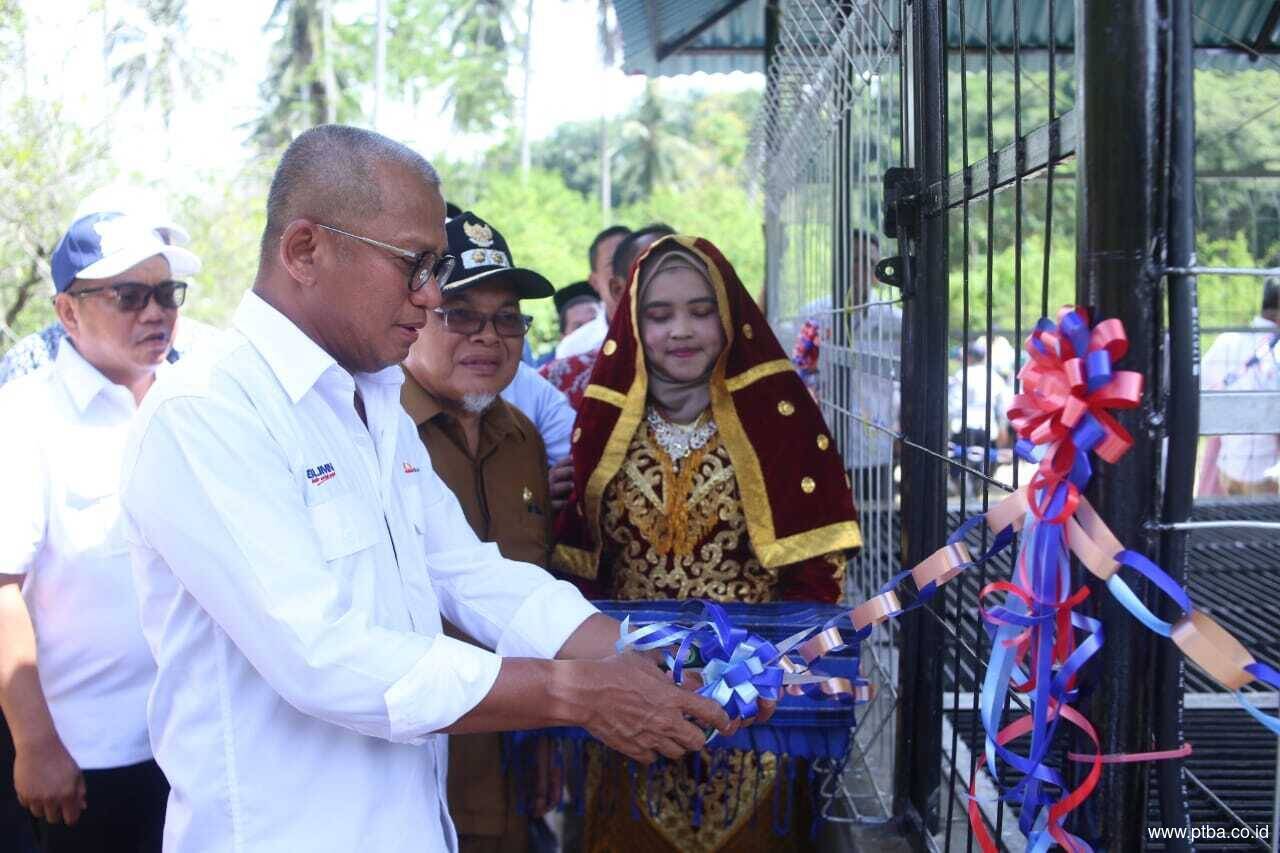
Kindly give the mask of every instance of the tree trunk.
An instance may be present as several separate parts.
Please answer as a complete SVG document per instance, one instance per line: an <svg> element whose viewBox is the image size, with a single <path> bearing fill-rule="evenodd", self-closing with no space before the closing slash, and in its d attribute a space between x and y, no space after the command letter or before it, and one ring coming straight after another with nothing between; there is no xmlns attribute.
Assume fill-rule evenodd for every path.
<svg viewBox="0 0 1280 853"><path fill-rule="evenodd" d="M331 124L337 121L337 102L338 96L333 61L331 0L321 0L323 94L324 98L324 122Z"/></svg>
<svg viewBox="0 0 1280 853"><path fill-rule="evenodd" d="M531 58L531 51L534 11L534 0L527 0L527 9L526 30L523 48L523 87L521 117L521 177L526 180L531 167L531 144L529 132L529 117L530 113L529 104L532 71Z"/></svg>
<svg viewBox="0 0 1280 853"><path fill-rule="evenodd" d="M609 148L608 117L602 114L600 121L600 196L602 216L602 227L608 227L612 215L611 210L612 182L611 177L611 158Z"/></svg>
<svg viewBox="0 0 1280 853"><path fill-rule="evenodd" d="M386 26L387 0L376 0L375 62L374 73L374 100L372 114L372 123L374 130L378 130L381 117L382 101L384 95L386 68Z"/></svg>

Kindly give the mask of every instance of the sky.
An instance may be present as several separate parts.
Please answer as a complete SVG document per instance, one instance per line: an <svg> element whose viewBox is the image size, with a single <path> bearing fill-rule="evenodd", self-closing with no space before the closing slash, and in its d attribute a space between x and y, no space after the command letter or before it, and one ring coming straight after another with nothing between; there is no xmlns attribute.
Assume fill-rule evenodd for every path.
<svg viewBox="0 0 1280 853"><path fill-rule="evenodd" d="M178 106L168 139L155 112L146 112L138 95L123 104L107 84L102 51L104 25L103 2L109 22L136 12L130 0L21 0L29 22L27 45L28 72L26 84L32 92L61 101L70 114L87 125L109 120L116 163L124 176L145 181L182 181L212 170L232 169L250 155L244 144L248 125L259 110L258 94L274 34L263 30L275 0L188 0L192 39L198 51L222 51L230 58L222 78L207 88L201 100ZM563 122L599 118L603 102L611 114L622 111L642 93L644 78L603 69L596 46L595 0L534 0L530 126L533 139L545 137ZM390 96L379 130L411 145L430 158L443 153L462 160L477 156L494 140L451 133L437 103L428 103L414 109ZM663 91L676 92L692 88L715 91L763 87L763 76L738 73L730 75L694 75L662 80ZM354 17L375 0L338 0L335 14L341 19ZM514 72L510 88L519 94L522 79Z"/></svg>

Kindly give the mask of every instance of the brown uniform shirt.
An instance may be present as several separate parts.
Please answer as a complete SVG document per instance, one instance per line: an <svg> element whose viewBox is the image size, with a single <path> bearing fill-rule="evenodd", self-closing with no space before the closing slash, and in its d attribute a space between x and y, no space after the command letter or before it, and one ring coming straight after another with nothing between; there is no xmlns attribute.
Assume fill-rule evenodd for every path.
<svg viewBox="0 0 1280 853"><path fill-rule="evenodd" d="M401 400L430 456L434 470L457 497L468 521L480 540L495 542L504 557L547 567L551 545L551 515L545 447L537 429L525 415L499 398L482 416L478 452L471 456L460 423L406 371ZM514 796L502 774L499 735L466 735L450 737L448 799L463 851L526 851L527 818L517 814ZM457 630L446 624L446 632L459 637Z"/></svg>

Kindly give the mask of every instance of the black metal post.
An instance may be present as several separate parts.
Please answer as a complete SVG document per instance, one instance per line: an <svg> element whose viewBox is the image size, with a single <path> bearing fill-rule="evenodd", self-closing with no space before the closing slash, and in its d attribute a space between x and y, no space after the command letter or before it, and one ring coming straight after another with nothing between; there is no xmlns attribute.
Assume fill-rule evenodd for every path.
<svg viewBox="0 0 1280 853"><path fill-rule="evenodd" d="M760 172L763 178L761 189L768 199L769 190L767 177L770 165L773 161L777 142L777 90L779 85L777 68L778 36L780 20L779 0L766 0L764 11L764 57L765 91L763 102L766 106L764 117L764 149ZM777 294L770 295L770 290L777 288L780 259L774 255L774 247L780 245L777 236L781 228L774 215L766 215L762 228L764 238L766 271L764 288L760 300L762 310L767 318L773 319L775 314L772 304L777 302Z"/></svg>
<svg viewBox="0 0 1280 853"><path fill-rule="evenodd" d="M1089 496L1123 544L1150 554L1154 544L1146 529L1158 509L1158 422L1151 402L1158 380L1160 313L1157 282L1150 275L1152 256L1165 216L1157 191L1163 180L1160 126L1162 95L1160 23L1156 0L1076 0L1077 113L1079 117L1077 187L1077 300L1092 307L1098 317L1123 320L1131 347L1122 366L1146 373L1148 383L1142 406L1119 417L1134 435L1135 447L1116 464L1097 465ZM1134 752L1150 748L1154 671L1152 634L1125 611L1098 581L1089 576L1095 605L1105 627L1105 644L1098 661L1085 676L1096 688L1083 709L1100 734L1102 753ZM1101 851L1131 851L1144 849L1148 767L1144 764L1105 764L1101 781L1093 796L1072 815L1071 828ZM1148 586L1131 578L1139 595L1150 601ZM1083 764L1071 766L1077 782L1084 776ZM1077 740L1077 752L1093 749Z"/></svg>
<svg viewBox="0 0 1280 853"><path fill-rule="evenodd" d="M948 277L947 215L945 210L931 215L920 214L917 235L905 249L903 312L901 422L906 439L940 453L946 449ZM939 621L922 612L902 622L897 755L895 765L895 812L907 822L917 842L938 829L942 747L943 637ZM909 5L911 50L910 69L915 132L910 157L923 186L931 186L947 178L946 0L920 0ZM902 558L905 565L917 564L946 541L946 470L937 460L907 446L902 451L901 505L904 509L902 520ZM931 605L941 613L941 595Z"/></svg>
<svg viewBox="0 0 1280 853"><path fill-rule="evenodd" d="M1196 280L1192 275L1171 275L1167 281L1169 314L1169 386L1164 408L1167 435L1162 522L1188 521L1192 510L1199 425L1199 333ZM1196 264L1194 55L1191 0L1170 0L1167 123L1169 159L1168 175L1167 266L1190 267ZM1184 657L1168 642L1157 646L1157 676L1155 697L1156 749L1174 749L1182 744ZM1158 771L1161 824L1166 827L1190 826L1182 759L1159 762ZM1186 578L1186 531L1165 531L1160 540L1160 564L1181 584ZM1162 617L1170 621L1178 616L1172 602L1164 599ZM1191 851L1188 839L1170 840L1168 850Z"/></svg>

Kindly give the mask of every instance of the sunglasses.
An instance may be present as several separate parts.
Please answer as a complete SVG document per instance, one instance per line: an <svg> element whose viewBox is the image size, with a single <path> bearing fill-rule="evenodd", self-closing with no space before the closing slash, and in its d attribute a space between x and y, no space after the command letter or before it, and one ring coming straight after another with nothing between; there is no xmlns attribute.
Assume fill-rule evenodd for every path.
<svg viewBox="0 0 1280 853"><path fill-rule="evenodd" d="M175 309L183 304L188 285L184 282L172 281L165 281L155 285L132 282L124 282L102 287L85 288L71 292L69 295L79 298L98 293L104 293L114 300L119 311L128 313L139 312L146 308L153 296L160 307L166 309Z"/></svg>
<svg viewBox="0 0 1280 853"><path fill-rule="evenodd" d="M444 309L438 308L433 311L442 318L446 331L461 335L474 335L480 333L491 320L497 335L505 337L524 337L533 322L532 316L509 311L504 311L493 314L487 314L464 308L454 308Z"/></svg>

